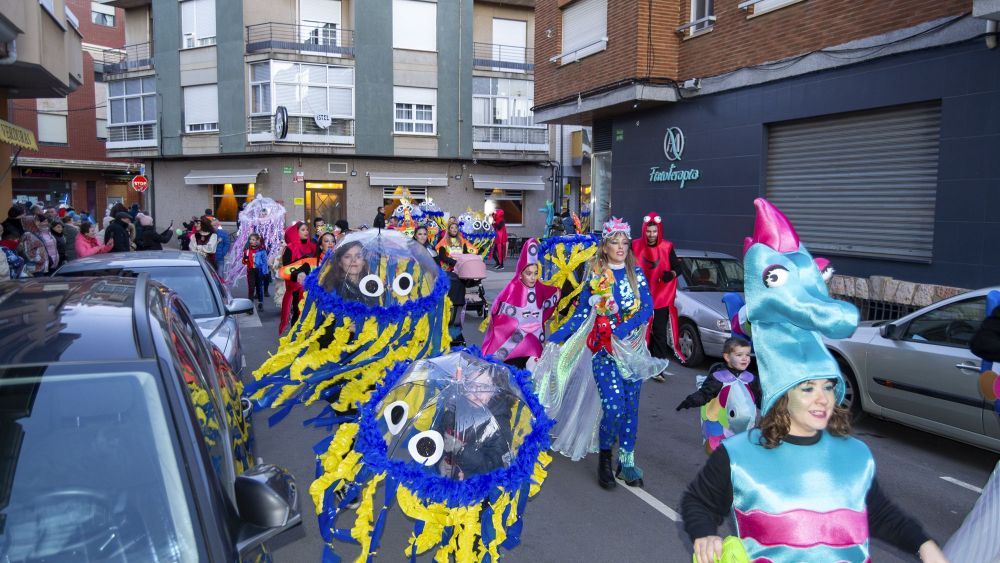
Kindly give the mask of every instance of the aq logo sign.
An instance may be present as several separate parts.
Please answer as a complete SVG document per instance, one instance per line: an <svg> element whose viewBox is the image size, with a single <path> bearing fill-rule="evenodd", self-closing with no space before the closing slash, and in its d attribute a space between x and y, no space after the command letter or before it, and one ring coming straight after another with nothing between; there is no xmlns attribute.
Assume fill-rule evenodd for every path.
<svg viewBox="0 0 1000 563"><path fill-rule="evenodd" d="M655 166L650 167L649 176L649 181L655 183L679 182L679 188L684 189L686 182L699 179L701 170L695 169L682 170L677 168L677 164L682 158L685 146L685 139L683 131L678 127L668 127L663 138L663 150L665 157L672 163L666 168Z"/></svg>

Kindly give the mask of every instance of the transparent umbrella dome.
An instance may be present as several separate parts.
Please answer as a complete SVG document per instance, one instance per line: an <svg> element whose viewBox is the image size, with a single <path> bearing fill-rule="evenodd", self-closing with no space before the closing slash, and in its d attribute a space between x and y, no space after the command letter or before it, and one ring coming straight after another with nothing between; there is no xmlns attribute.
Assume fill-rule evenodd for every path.
<svg viewBox="0 0 1000 563"><path fill-rule="evenodd" d="M528 405L506 366L491 363L467 352L463 351L414 362L375 408L381 434L386 444L388 459L421 465L426 473L461 480L510 466L525 438L531 431L533 417Z"/></svg>
<svg viewBox="0 0 1000 563"><path fill-rule="evenodd" d="M324 292L337 294L344 300L358 302L370 307L388 307L408 304L431 295L441 271L425 248L411 238L392 230L371 229L349 234L338 243L333 252L326 257L318 270L318 285Z"/></svg>

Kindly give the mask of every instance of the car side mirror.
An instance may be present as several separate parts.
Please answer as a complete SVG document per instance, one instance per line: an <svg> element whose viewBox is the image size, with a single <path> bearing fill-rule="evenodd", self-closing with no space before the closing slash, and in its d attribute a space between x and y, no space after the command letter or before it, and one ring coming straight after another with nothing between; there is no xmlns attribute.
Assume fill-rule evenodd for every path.
<svg viewBox="0 0 1000 563"><path fill-rule="evenodd" d="M899 335L899 327L893 323L889 322L890 323L883 324L880 328L880 335L884 338L892 340L896 340Z"/></svg>
<svg viewBox="0 0 1000 563"><path fill-rule="evenodd" d="M254 311L254 306L251 300L244 298L234 298L226 308L226 315L237 315L252 314Z"/></svg>
<svg viewBox="0 0 1000 563"><path fill-rule="evenodd" d="M235 490L236 503L242 525L236 547L241 554L256 547L280 533L301 523L301 515L299 508L298 491L293 476L285 470L270 464L259 464L235 478Z"/></svg>

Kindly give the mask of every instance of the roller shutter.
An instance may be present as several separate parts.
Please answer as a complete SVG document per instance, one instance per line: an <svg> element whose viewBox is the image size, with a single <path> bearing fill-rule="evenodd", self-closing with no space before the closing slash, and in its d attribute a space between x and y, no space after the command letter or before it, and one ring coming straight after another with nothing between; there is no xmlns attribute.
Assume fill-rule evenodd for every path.
<svg viewBox="0 0 1000 563"><path fill-rule="evenodd" d="M813 253L870 257L930 263L932 254L940 128L940 104L933 103L776 124L769 126L766 197L791 219L803 241Z"/></svg>

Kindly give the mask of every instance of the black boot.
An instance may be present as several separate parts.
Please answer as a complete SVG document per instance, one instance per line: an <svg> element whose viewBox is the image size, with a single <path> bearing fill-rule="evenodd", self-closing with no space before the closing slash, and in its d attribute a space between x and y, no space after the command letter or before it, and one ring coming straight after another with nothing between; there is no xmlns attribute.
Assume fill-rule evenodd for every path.
<svg viewBox="0 0 1000 563"><path fill-rule="evenodd" d="M615 488L617 484L614 478L612 466L612 454L611 450L605 450L601 449L599 456L598 481L600 486L605 489L610 490Z"/></svg>

